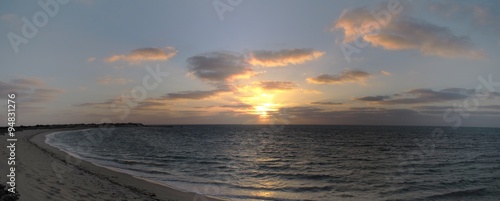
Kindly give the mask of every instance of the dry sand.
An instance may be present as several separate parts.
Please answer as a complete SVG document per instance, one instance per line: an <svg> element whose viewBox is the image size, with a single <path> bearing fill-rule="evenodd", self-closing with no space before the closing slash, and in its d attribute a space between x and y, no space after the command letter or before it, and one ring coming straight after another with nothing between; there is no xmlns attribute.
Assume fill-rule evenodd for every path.
<svg viewBox="0 0 500 201"><path fill-rule="evenodd" d="M60 201L69 200L81 201L94 200L124 201L135 200L197 201L215 201L223 199L212 198L181 191L151 182L136 178L130 175L113 171L73 157L45 143L45 135L54 132L62 130L60 129L49 129L45 130L28 130L15 133L18 140L16 143L16 189L21 195L20 200L30 201L47 200L56 200ZM0 180L5 184L7 172L7 153L8 155L6 136L0 137L0 144L2 147L0 153L0 160L5 160L0 162Z"/></svg>

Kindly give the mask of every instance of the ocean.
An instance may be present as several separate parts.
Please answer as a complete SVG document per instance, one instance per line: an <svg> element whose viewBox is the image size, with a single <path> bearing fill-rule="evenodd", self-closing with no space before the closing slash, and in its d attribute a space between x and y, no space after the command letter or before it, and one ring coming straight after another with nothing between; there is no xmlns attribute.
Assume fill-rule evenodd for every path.
<svg viewBox="0 0 500 201"><path fill-rule="evenodd" d="M125 127L57 132L46 136L47 143L84 160L141 178L154 181L182 190L241 201L260 200L285 200L289 201L318 200L332 201L337 200L500 200L500 128L492 128L409 127L387 126L358 126L250 125L187 125L168 127Z"/></svg>

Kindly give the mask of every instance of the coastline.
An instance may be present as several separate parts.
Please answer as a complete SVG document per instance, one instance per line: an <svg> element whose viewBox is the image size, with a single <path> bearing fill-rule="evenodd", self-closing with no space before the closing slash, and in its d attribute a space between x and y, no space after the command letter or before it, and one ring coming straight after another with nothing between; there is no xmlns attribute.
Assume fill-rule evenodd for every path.
<svg viewBox="0 0 500 201"><path fill-rule="evenodd" d="M76 158L59 149L45 143L45 136L53 132L72 130L78 130L78 128L70 129L56 129L28 130L17 132L16 155L16 189L21 195L20 200L136 200L155 200L178 201L194 201L198 200L209 201L223 201L224 199L200 195L194 193L181 191L165 185L132 176L128 174L116 171L96 165L87 161ZM3 174L7 176L7 164L1 163L0 168ZM6 136L1 136L0 143L2 146L7 145ZM1 157L7 160L7 149L2 149L1 153ZM6 179L5 177L0 176L3 183Z"/></svg>

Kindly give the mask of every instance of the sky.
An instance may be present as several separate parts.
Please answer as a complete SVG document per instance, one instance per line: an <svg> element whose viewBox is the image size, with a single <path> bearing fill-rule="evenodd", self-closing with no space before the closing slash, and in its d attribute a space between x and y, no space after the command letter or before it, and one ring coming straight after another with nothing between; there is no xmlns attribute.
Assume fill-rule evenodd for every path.
<svg viewBox="0 0 500 201"><path fill-rule="evenodd" d="M147 124L273 124L391 125L470 126L498 127L500 117L500 2L495 0L463 1L332 1L328 0L306 1L285 0L267 1L262 0L144 1L48 0L9 0L0 2L0 96L1 102L0 125L7 125L7 94L16 93L16 125L137 122Z"/></svg>

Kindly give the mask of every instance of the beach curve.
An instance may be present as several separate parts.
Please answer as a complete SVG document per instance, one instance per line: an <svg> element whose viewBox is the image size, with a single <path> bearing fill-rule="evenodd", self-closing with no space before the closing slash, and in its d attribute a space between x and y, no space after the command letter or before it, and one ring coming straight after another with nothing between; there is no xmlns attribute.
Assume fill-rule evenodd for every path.
<svg viewBox="0 0 500 201"><path fill-rule="evenodd" d="M18 142L17 140L16 189L21 195L20 200L32 201L37 200L149 200L184 201L194 201L198 200L207 201L220 201L224 199L205 196L189 192L182 191L157 183L134 177L125 173L114 171L74 157L52 146L45 143L45 136L55 132L71 130L79 130L78 129L58 129L26 130L21 132L17 132ZM0 170L7 176L7 164L0 163ZM6 136L1 136L0 143L3 146L7 146ZM3 158L7 159L7 149L2 149L1 154ZM5 182L5 177L0 178Z"/></svg>

